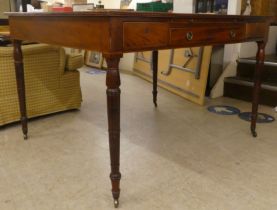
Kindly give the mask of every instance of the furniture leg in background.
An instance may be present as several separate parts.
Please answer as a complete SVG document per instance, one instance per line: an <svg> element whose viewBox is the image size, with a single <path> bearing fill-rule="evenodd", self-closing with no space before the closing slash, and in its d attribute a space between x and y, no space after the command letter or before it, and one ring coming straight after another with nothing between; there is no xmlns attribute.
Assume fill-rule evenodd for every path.
<svg viewBox="0 0 277 210"><path fill-rule="evenodd" d="M22 51L21 47L22 41L18 40L13 40L14 52L14 58L16 77L17 87L19 102L21 118L22 129L25 141L28 137L28 128L27 121L28 121L26 109L26 103L25 88L24 69L23 58Z"/></svg>
<svg viewBox="0 0 277 210"><path fill-rule="evenodd" d="M27 12L27 0L22 0L22 10L23 12Z"/></svg>
<svg viewBox="0 0 277 210"><path fill-rule="evenodd" d="M256 126L257 119L258 115L258 110L260 93L261 85L262 74L264 66L265 54L265 49L266 43L263 41L259 41L261 42L257 42L258 46L258 51L256 57L256 67L254 79L253 98L252 102L252 106L251 125L251 130L253 137L257 137Z"/></svg>
<svg viewBox="0 0 277 210"><path fill-rule="evenodd" d="M110 177L112 185L112 193L114 200L114 206L117 208L119 204L120 188L120 182L121 176L120 169L120 89L119 87L121 83L120 81L119 64L120 59L122 56L122 54L118 54L114 55L110 54L104 54L107 63L107 67L108 67L106 76L107 96L107 104L108 120L109 142L110 153L111 169Z"/></svg>
<svg viewBox="0 0 277 210"><path fill-rule="evenodd" d="M157 80L158 64L158 52L159 51L156 50L152 51L152 63L153 67L152 65L153 79L153 92L152 90L153 98L153 102L156 108L157 106L157 93L158 95L157 88Z"/></svg>

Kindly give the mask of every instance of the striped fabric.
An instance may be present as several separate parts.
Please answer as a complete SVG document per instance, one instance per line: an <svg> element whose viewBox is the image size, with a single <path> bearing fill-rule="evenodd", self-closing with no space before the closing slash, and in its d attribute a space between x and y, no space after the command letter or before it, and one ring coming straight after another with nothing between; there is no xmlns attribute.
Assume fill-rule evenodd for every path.
<svg viewBox="0 0 277 210"><path fill-rule="evenodd" d="M80 80L79 72L75 69L70 71L66 70L66 56L63 48L42 44L37 44L33 45L27 45L22 47L24 60L25 76L28 118L67 110L80 108L82 99L81 95ZM13 56L13 51L12 47L0 47L0 126L12 122L18 121L20 117L17 92ZM74 65L78 67L82 66L82 60L77 66L77 61L73 61ZM69 55L67 61L72 63Z"/></svg>

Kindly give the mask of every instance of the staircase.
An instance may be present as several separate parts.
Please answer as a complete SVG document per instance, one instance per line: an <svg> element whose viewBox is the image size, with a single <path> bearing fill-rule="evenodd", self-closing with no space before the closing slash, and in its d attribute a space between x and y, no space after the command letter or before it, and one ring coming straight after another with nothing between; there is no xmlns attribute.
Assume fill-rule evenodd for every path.
<svg viewBox="0 0 277 210"><path fill-rule="evenodd" d="M237 73L236 77L229 77L225 78L224 83L224 96L238 99L246 101L252 101L252 91L254 84L253 80L254 76L256 62L255 58L244 58L238 60ZM260 104L271 106L277 106L277 55L267 55L265 59L265 65L263 73L261 93L260 96Z"/></svg>

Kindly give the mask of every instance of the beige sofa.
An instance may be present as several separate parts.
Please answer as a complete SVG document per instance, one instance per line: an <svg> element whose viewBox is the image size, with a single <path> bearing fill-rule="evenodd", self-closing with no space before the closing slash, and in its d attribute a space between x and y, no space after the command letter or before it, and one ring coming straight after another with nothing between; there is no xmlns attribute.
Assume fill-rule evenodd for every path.
<svg viewBox="0 0 277 210"><path fill-rule="evenodd" d="M53 46L42 44L36 44L32 45L25 45L22 47L24 59L26 89L27 107L27 112L29 118L67 110L80 108L81 102L82 101L80 83L80 77L77 68L80 68L83 64L83 59L82 55L66 55L64 49L60 47ZM19 121L20 117L17 92L13 56L13 47L0 47L0 126L12 122Z"/></svg>

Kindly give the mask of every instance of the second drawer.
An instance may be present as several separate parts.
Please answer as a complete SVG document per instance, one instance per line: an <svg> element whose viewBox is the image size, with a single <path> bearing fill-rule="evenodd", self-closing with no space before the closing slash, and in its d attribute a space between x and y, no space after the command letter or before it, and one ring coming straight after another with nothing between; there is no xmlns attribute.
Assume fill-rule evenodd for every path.
<svg viewBox="0 0 277 210"><path fill-rule="evenodd" d="M235 42L244 40L245 38L245 26L243 25L239 25L233 26L223 25L219 27L215 27L211 25L206 26L202 25L201 27L194 25L193 25L181 28L171 28L170 31L170 44L174 46L183 45L183 44L190 45L198 45L200 44L207 45L215 43L229 43Z"/></svg>

